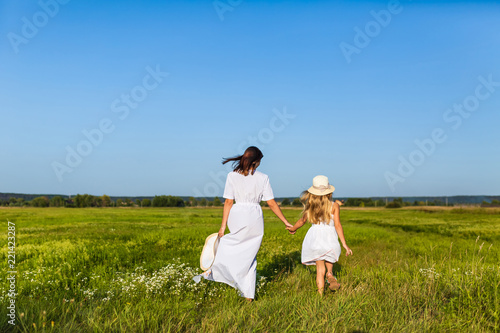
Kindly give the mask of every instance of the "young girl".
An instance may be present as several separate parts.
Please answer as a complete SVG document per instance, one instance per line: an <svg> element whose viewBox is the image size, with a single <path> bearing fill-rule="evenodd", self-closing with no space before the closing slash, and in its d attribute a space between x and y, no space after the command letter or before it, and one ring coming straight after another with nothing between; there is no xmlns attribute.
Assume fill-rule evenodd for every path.
<svg viewBox="0 0 500 333"><path fill-rule="evenodd" d="M302 216L293 227L287 228L291 234L295 233L297 229L303 226L308 219L312 224L304 239L302 247L302 263L306 265L316 265L317 273L316 281L319 294L323 294L325 282L325 272L331 291L341 288L333 274L333 263L337 262L341 253L341 248L338 239L340 238L342 245L346 251L347 256L352 255L352 251L347 245L344 236L339 216L340 208L339 201L332 202L332 193L335 189L328 181L328 177L319 175L313 178L313 186L301 194L301 200L304 205Z"/></svg>

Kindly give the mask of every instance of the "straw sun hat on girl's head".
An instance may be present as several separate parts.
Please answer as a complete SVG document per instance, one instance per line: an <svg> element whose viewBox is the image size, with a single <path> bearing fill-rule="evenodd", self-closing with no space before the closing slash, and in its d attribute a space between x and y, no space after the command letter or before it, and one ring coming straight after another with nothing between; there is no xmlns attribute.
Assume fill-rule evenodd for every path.
<svg viewBox="0 0 500 333"><path fill-rule="evenodd" d="M335 188L334 186L330 185L327 177L322 175L319 175L313 178L313 186L311 186L308 190L309 193L316 195L325 195L334 192Z"/></svg>

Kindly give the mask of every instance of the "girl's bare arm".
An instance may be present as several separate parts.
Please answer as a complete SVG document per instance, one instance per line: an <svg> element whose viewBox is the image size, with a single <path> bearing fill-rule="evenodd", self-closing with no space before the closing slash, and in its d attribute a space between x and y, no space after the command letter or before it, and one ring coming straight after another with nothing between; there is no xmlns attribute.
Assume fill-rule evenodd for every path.
<svg viewBox="0 0 500 333"><path fill-rule="evenodd" d="M293 227L291 227L287 228L290 233L293 234L297 231L296 230L303 226L306 222L308 217L304 216L302 218L297 221Z"/></svg>
<svg viewBox="0 0 500 333"><path fill-rule="evenodd" d="M336 201L333 205L333 207L334 213L333 211L334 219L334 225L342 245L346 251L346 256L352 255L352 250L347 246L344 235L342 226L340 222L340 207L339 205Z"/></svg>

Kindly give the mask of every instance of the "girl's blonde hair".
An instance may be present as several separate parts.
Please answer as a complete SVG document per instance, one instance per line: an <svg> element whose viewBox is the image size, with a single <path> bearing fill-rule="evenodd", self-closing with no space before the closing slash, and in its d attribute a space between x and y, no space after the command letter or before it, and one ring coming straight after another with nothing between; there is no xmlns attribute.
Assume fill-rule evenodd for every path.
<svg viewBox="0 0 500 333"><path fill-rule="evenodd" d="M316 224L323 222L329 222L331 217L331 213L332 193L325 195L320 195L322 196L312 194L308 191L304 191L301 195L301 201L304 206L302 213L302 217L306 217L311 223Z"/></svg>

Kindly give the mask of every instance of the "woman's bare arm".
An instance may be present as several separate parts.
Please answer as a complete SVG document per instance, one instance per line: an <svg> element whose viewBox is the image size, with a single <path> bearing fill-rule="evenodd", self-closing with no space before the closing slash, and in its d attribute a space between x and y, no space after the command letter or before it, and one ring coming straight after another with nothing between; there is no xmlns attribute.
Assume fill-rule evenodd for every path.
<svg viewBox="0 0 500 333"><path fill-rule="evenodd" d="M266 201L268 205L275 215L284 223L286 227L292 227L292 226L287 220L284 216L279 206L274 199L273 199Z"/></svg>
<svg viewBox="0 0 500 333"><path fill-rule="evenodd" d="M233 205L234 201L233 199L225 199L223 211L223 215L222 220L221 227L218 233L219 237L221 237L224 235L227 224L229 213Z"/></svg>

